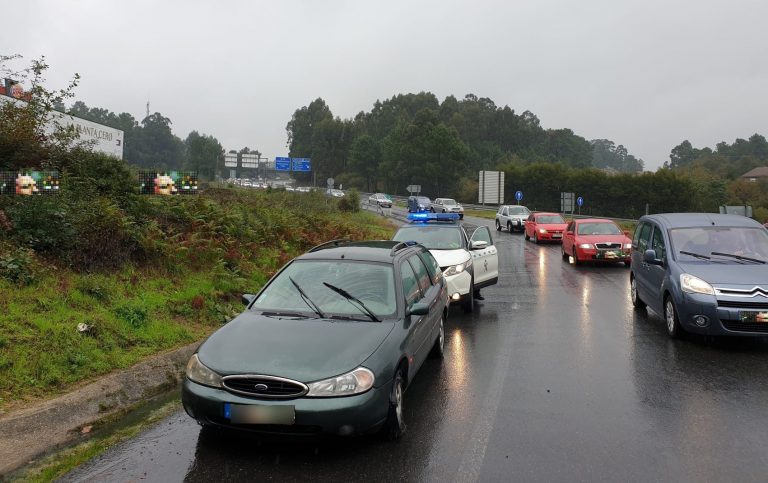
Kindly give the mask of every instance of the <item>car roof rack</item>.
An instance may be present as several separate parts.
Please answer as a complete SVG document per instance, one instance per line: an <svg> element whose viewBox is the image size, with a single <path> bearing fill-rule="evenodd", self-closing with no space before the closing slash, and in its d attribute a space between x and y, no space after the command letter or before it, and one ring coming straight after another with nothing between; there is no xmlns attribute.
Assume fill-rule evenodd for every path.
<svg viewBox="0 0 768 483"><path fill-rule="evenodd" d="M418 242L414 241L402 241L393 246L393 247L390 252L390 256L394 256L397 252L403 249L413 246L418 245Z"/></svg>
<svg viewBox="0 0 768 483"><path fill-rule="evenodd" d="M321 244L314 247L310 249L307 253L315 252L323 249L334 248L341 246L341 245L349 243L352 240L346 239L336 239Z"/></svg>

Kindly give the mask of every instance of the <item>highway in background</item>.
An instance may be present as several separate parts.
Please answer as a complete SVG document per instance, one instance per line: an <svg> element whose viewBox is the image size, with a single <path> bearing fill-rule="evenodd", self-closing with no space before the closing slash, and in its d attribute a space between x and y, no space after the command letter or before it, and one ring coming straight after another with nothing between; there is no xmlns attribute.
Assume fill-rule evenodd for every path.
<svg viewBox="0 0 768 483"><path fill-rule="evenodd" d="M407 434L395 444L368 437L317 442L278 442L203 430L181 411L63 478L67 481L564 481L765 481L768 470L768 344L766 339L709 340L697 337L671 341L658 314L633 311L629 298L628 269L622 266L571 266L560 257L560 245L535 245L519 235L493 231L500 258L499 284L482 290L485 298L469 316L453 308L446 329L446 358L426 362L406 393ZM492 224L492 220L466 217L466 225Z"/></svg>

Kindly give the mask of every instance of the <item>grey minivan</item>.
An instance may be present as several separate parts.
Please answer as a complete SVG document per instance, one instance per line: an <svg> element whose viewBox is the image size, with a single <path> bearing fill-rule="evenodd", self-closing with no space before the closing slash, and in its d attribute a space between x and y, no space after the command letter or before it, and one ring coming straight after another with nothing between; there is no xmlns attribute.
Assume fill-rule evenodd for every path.
<svg viewBox="0 0 768 483"><path fill-rule="evenodd" d="M751 218L735 215L696 213L674 213L642 216L633 236L630 282L632 303L638 308L648 307L664 317L670 337L679 337L685 331L711 335L762 336L768 334L768 230Z"/></svg>

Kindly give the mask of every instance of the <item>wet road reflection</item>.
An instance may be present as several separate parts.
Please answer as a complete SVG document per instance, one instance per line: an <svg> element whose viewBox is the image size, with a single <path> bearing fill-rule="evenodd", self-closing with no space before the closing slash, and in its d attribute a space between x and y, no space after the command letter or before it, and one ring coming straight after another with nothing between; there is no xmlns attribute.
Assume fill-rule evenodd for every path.
<svg viewBox="0 0 768 483"><path fill-rule="evenodd" d="M280 442L202 430L181 412L66 477L64 481L394 481L765 481L768 470L768 342L764 339L709 340L692 336L679 342L668 339L658 314L633 311L628 295L628 269L621 266L574 266L561 258L560 245L534 245L519 235L493 231L500 258L500 278L497 286L482 289L485 297L471 317L453 309L446 327L446 360L427 361L406 393L407 434L400 442L388 444L372 437L311 442Z"/></svg>

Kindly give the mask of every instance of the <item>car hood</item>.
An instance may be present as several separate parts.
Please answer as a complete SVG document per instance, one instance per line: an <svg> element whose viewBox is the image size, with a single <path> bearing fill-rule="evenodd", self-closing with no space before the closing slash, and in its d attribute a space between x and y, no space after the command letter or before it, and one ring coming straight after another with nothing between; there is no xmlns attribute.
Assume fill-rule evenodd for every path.
<svg viewBox="0 0 768 483"><path fill-rule="evenodd" d="M622 234L611 235L607 234L602 234L600 235L577 235L576 238L579 242L590 243L622 243L627 244L632 242L629 238Z"/></svg>
<svg viewBox="0 0 768 483"><path fill-rule="evenodd" d="M370 356L393 330L394 322L333 321L321 319L303 319L277 318L264 316L257 312L246 311L213 334L199 349L198 356L203 364L222 375L243 374L257 374L277 376L304 382L309 382L345 373L357 367Z"/></svg>
<svg viewBox="0 0 768 483"><path fill-rule="evenodd" d="M463 249L457 249L455 250L430 250L430 252L434 257L440 267L445 267L462 263L469 259L470 257L467 251Z"/></svg>
<svg viewBox="0 0 768 483"><path fill-rule="evenodd" d="M540 229L565 231L567 224L544 224L540 223L535 226Z"/></svg>
<svg viewBox="0 0 768 483"><path fill-rule="evenodd" d="M764 264L713 263L704 261L698 262L689 263L685 262L679 264L682 271L695 276L713 285L723 284L734 285L744 285L749 287L760 286L764 287L768 286L768 268Z"/></svg>

